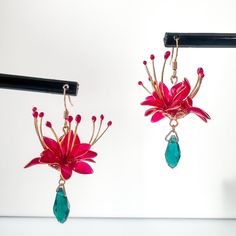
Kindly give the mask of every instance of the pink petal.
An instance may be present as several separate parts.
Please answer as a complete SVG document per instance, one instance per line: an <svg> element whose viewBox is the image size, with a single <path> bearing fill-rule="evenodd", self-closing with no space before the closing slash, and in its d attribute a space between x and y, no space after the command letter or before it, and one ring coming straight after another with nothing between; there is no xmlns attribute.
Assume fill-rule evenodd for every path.
<svg viewBox="0 0 236 236"><path fill-rule="evenodd" d="M79 159L86 159L95 158L97 155L97 153L92 151L87 151L86 153L80 156L79 155Z"/></svg>
<svg viewBox="0 0 236 236"><path fill-rule="evenodd" d="M75 171L81 174L92 174L93 172L93 170L90 165L84 162L79 162L75 165L74 170Z"/></svg>
<svg viewBox="0 0 236 236"><path fill-rule="evenodd" d="M40 162L42 163L49 164L55 164L59 163L59 157L52 152L52 151L48 149L44 151L41 154Z"/></svg>
<svg viewBox="0 0 236 236"><path fill-rule="evenodd" d="M170 93L173 98L176 94L177 94L179 90L182 86L182 82L180 82L176 84L171 88Z"/></svg>
<svg viewBox="0 0 236 236"><path fill-rule="evenodd" d="M27 168L38 164L42 164L40 162L40 158L38 157L33 159L23 168Z"/></svg>
<svg viewBox="0 0 236 236"><path fill-rule="evenodd" d="M61 167L61 173L64 179L67 180L71 177L72 173L72 169L70 167L63 165Z"/></svg>
<svg viewBox="0 0 236 236"><path fill-rule="evenodd" d="M78 157L89 151L89 150L91 147L91 145L86 143L82 143L79 145L75 145L73 148L71 155L74 157Z"/></svg>
<svg viewBox="0 0 236 236"><path fill-rule="evenodd" d="M191 113L193 113L200 117L203 121L207 122L207 119L211 119L210 117L206 112L199 108L195 107L190 107L188 111Z"/></svg>
<svg viewBox="0 0 236 236"><path fill-rule="evenodd" d="M186 77L182 83L181 89L180 87L178 90L178 91L173 98L173 103L175 102L182 101L189 95L191 88L191 87L187 79L186 80Z"/></svg>
<svg viewBox="0 0 236 236"><path fill-rule="evenodd" d="M147 110L146 109L145 116L147 116L151 114L157 110L156 108L151 108Z"/></svg>
<svg viewBox="0 0 236 236"><path fill-rule="evenodd" d="M168 88L164 83L160 82L159 84L159 88L163 96L166 103L169 103L171 99L171 97L169 93L169 89Z"/></svg>
<svg viewBox="0 0 236 236"><path fill-rule="evenodd" d="M71 148L74 136L73 131L70 131L70 132L66 134L62 140L61 145L62 151L62 155L65 156L66 154ZM69 145L68 143L69 141Z"/></svg>
<svg viewBox="0 0 236 236"><path fill-rule="evenodd" d="M46 137L43 137L43 139L45 143L49 148L50 149L58 155L60 155L61 152L59 144L54 140L50 138Z"/></svg>
<svg viewBox="0 0 236 236"><path fill-rule="evenodd" d="M161 112L158 112L154 113L154 114L151 119L151 122L155 122L159 121L165 117Z"/></svg>
<svg viewBox="0 0 236 236"><path fill-rule="evenodd" d="M86 161L96 163L93 159L87 159L83 160Z"/></svg>

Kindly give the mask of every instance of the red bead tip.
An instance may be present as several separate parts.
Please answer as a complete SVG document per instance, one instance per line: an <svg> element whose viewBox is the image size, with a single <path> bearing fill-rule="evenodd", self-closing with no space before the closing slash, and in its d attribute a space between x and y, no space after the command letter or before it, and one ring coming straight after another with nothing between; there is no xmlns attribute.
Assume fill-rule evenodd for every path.
<svg viewBox="0 0 236 236"><path fill-rule="evenodd" d="M146 65L147 65L147 61L143 61L143 64Z"/></svg>
<svg viewBox="0 0 236 236"><path fill-rule="evenodd" d="M47 121L46 123L46 127L51 128L52 128L52 126L51 122Z"/></svg>
<svg viewBox="0 0 236 236"><path fill-rule="evenodd" d="M197 70L197 74L204 73L204 72L203 68L199 67Z"/></svg>
<svg viewBox="0 0 236 236"><path fill-rule="evenodd" d="M37 110L37 107L33 107L32 110L34 112L38 111Z"/></svg>
<svg viewBox="0 0 236 236"><path fill-rule="evenodd" d="M73 120L73 117L72 116L68 116L67 119L67 120L70 124Z"/></svg>
<svg viewBox="0 0 236 236"><path fill-rule="evenodd" d="M76 115L75 119L77 123L80 123L81 119L81 117L78 113L78 115Z"/></svg>
<svg viewBox="0 0 236 236"><path fill-rule="evenodd" d="M33 117L36 118L38 117L38 112L36 111L34 112L33 113Z"/></svg>
<svg viewBox="0 0 236 236"><path fill-rule="evenodd" d="M40 112L39 115L40 118L44 117L44 112Z"/></svg>
<svg viewBox="0 0 236 236"><path fill-rule="evenodd" d="M155 57L152 53L152 55L150 55L150 59L153 60L155 59Z"/></svg>
<svg viewBox="0 0 236 236"><path fill-rule="evenodd" d="M201 72L197 75L201 78L202 78L206 75L202 72Z"/></svg>
<svg viewBox="0 0 236 236"><path fill-rule="evenodd" d="M102 113L100 116L101 121L102 120L104 120L104 115Z"/></svg>
<svg viewBox="0 0 236 236"><path fill-rule="evenodd" d="M166 61L169 57L171 53L169 52L171 51L166 51L164 57L164 58Z"/></svg>
<svg viewBox="0 0 236 236"><path fill-rule="evenodd" d="M92 121L95 122L96 122L96 118L97 120L96 116L92 116Z"/></svg>
<svg viewBox="0 0 236 236"><path fill-rule="evenodd" d="M141 80L140 82L139 80L138 85L142 86L143 84Z"/></svg>
<svg viewBox="0 0 236 236"><path fill-rule="evenodd" d="M107 126L111 126L112 125L112 121L109 121L107 124Z"/></svg>

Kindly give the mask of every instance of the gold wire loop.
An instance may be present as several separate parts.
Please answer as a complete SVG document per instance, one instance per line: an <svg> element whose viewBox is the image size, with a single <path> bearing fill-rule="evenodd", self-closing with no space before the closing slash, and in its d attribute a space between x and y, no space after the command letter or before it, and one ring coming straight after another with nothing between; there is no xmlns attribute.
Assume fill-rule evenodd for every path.
<svg viewBox="0 0 236 236"><path fill-rule="evenodd" d="M172 63L172 67L173 73L170 79L172 84L176 84L178 82L177 71L177 60L178 54L179 42L179 38L178 36L174 36L174 40L176 41L176 49L174 61L172 62L174 55L174 46L172 49L172 53L170 63Z"/></svg>
<svg viewBox="0 0 236 236"><path fill-rule="evenodd" d="M57 192L59 189L63 189L63 191L66 197L66 193L65 186L66 180L61 176L58 183L59 184L57 188Z"/></svg>
<svg viewBox="0 0 236 236"><path fill-rule="evenodd" d="M171 129L173 129L178 126L178 120L174 119L170 119L169 125L173 128Z"/></svg>
<svg viewBox="0 0 236 236"><path fill-rule="evenodd" d="M68 89L69 91L69 86L68 84L64 84L63 87L64 103L64 115L65 123L64 121L63 131L65 135L67 133L69 128L67 119L69 115L69 110L68 110L66 101L67 99L65 98L68 98L68 100L72 107L74 105L72 104L70 96L67 93Z"/></svg>
<svg viewBox="0 0 236 236"><path fill-rule="evenodd" d="M174 134L176 137L177 143L179 140L179 139L178 135L176 131L172 129L166 136L165 139L168 143L169 141L169 137L172 135L170 134Z"/></svg>

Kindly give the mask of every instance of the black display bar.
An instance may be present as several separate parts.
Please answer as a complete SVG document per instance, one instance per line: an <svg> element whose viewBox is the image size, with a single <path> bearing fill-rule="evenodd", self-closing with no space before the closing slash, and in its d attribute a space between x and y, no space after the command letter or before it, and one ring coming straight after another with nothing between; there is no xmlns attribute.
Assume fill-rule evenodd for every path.
<svg viewBox="0 0 236 236"><path fill-rule="evenodd" d="M58 80L50 79L39 78L35 77L24 76L5 74L1 74L0 72L0 88L9 89L28 91L37 92L41 92L59 94L63 94L64 90L63 87L66 83L69 87L69 89L65 92L69 95L73 95L76 96L78 91L79 86L77 82L71 81Z"/></svg>
<svg viewBox="0 0 236 236"><path fill-rule="evenodd" d="M175 38L179 38L179 47L186 47L207 48L236 48L236 33L171 33L167 32L166 34L165 32L164 43L165 47L174 47L176 46L176 42Z"/></svg>

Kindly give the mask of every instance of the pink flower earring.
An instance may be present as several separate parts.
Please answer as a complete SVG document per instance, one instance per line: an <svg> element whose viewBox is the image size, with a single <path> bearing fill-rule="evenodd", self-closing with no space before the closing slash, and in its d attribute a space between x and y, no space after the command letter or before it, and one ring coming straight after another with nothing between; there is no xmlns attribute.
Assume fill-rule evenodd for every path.
<svg viewBox="0 0 236 236"><path fill-rule="evenodd" d="M43 121L44 113L38 111L36 107L33 108L33 113L35 130L43 149L39 157L33 159L24 167L27 168L39 164L45 164L60 172L59 184L57 188L57 192L53 208L54 215L60 223L64 223L67 219L69 214L70 208L65 189L65 182L71 177L73 172L84 174L92 174L93 170L89 163L95 163L94 159L97 155L97 153L91 150L93 146L103 135L112 124L111 120L107 123L107 127L101 132L102 125L104 119L104 115L100 115L100 122L96 133L95 130L96 116L92 117L93 128L91 137L89 141L90 142L82 143L77 133L78 127L82 117L78 114L75 118L75 128L72 132L72 125L73 117L69 115L66 103L66 98L67 96L70 102L70 97L65 93L69 89L68 85L64 85L64 104L65 108L64 115L63 135L59 137L56 133L50 121L46 121L46 125L51 131L55 139L52 139L43 135L42 125Z"/></svg>
<svg viewBox="0 0 236 236"><path fill-rule="evenodd" d="M150 58L152 62L153 76L151 74L148 68L146 60L143 63L145 66L149 81L151 85L152 90L151 91L140 81L137 83L141 86L147 91L149 95L141 104L142 105L148 106L152 107L145 111L145 116L152 115L151 122L157 122L161 120L166 117L170 120L169 124L171 127L171 129L164 139L168 142L165 154L165 157L168 165L172 168L176 167L179 161L181 154L178 142L179 142L179 138L175 128L178 126L178 120L182 118L191 113L195 114L205 122L211 118L206 112L199 108L193 106L193 99L199 91L202 81L204 77L204 72L202 68L198 68L197 71L198 76L197 81L192 91L189 81L185 77L183 81L178 83L177 70L177 60L179 43L179 39L176 37L176 51L175 58L172 64L173 73L170 80L173 85L170 89L167 87L163 81L164 77L164 72L166 63L171 53L167 51L164 56L164 63L161 75L161 80L159 83L157 80L154 62L155 56L151 54ZM174 50L173 48L171 62L174 54Z"/></svg>

